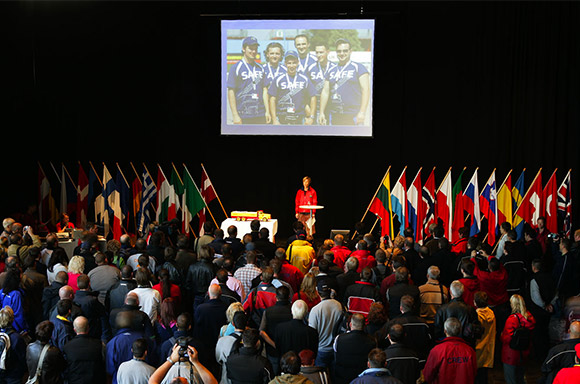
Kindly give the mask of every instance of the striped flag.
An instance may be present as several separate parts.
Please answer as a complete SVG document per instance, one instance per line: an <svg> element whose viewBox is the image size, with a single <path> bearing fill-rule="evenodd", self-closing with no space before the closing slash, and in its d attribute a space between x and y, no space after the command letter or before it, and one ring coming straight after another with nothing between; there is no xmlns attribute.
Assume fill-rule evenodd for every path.
<svg viewBox="0 0 580 384"><path fill-rule="evenodd" d="M183 178L184 187L183 200L183 222L186 226L185 228L186 232L189 232L189 224L194 216L203 209L206 205L200 192L192 177L187 168L184 165Z"/></svg>
<svg viewBox="0 0 580 384"><path fill-rule="evenodd" d="M465 168L464 168L453 186L452 192L453 200L453 217L452 232L450 241L455 242L460 239L459 232L460 229L465 226L465 209L463 199L464 198L463 193L462 178Z"/></svg>
<svg viewBox="0 0 580 384"><path fill-rule="evenodd" d="M522 218L518 216L517 218L514 213L516 212L523 199L525 192L525 187L524 183L525 175L525 169L524 169L514 185L512 189L512 208L514 215L512 221L512 228L516 231L518 239L521 239L523 236L524 224L525 224Z"/></svg>
<svg viewBox="0 0 580 384"><path fill-rule="evenodd" d="M113 238L118 240L122 234L122 223L121 198L117 186L112 177L105 164L103 164L103 183L104 189L103 193L104 203L104 213L103 217L104 221L104 230L105 238L111 229L110 220L112 214L113 220L112 230L113 232Z"/></svg>
<svg viewBox="0 0 580 384"><path fill-rule="evenodd" d="M441 184L437 192L436 199L436 214L437 218L443 221L444 235L447 239L450 239L452 231L453 211L452 190L451 171L451 167Z"/></svg>
<svg viewBox="0 0 580 384"><path fill-rule="evenodd" d="M180 206L179 200L174 186L170 184L163 171L160 165L158 163L157 189L158 187L157 202L157 211L156 220L161 224L166 221L172 220L177 217L177 212Z"/></svg>
<svg viewBox="0 0 580 384"><path fill-rule="evenodd" d="M146 168L144 167L142 175L142 189L140 206L140 210L138 216L138 230L141 234L145 234L146 230L148 226L151 222L151 215L150 211L153 206L153 202L157 194L157 190L152 178Z"/></svg>
<svg viewBox="0 0 580 384"><path fill-rule="evenodd" d="M421 182L421 170L420 168L408 189L407 195L408 217L409 226L412 227L415 235L415 240L418 244L422 244L423 240L423 233L422 226L424 219L423 204L421 195L422 191Z"/></svg>
<svg viewBox="0 0 580 384"><path fill-rule="evenodd" d="M204 201L206 206L213 200L217 197L217 195L213 186L205 169L202 164L201 189L201 195ZM199 233L201 237L204 233L203 226L206 220L206 210L205 206L199 213L199 228L200 226Z"/></svg>
<svg viewBox="0 0 580 384"><path fill-rule="evenodd" d="M390 171L388 171L381 183L379 190L373 200L369 209L369 211L373 213L381 219L381 236L389 236L392 240L393 236L393 227L392 208L390 188Z"/></svg>
<svg viewBox="0 0 580 384"><path fill-rule="evenodd" d="M497 203L496 181L495 176L495 169L483 188L479 199L481 211L488 221L488 234L487 238L488 244L494 246L496 239L496 233L498 226Z"/></svg>
<svg viewBox="0 0 580 384"><path fill-rule="evenodd" d="M408 220L406 201L407 201L406 176L406 166L402 172L400 176L394 186L391 195L391 200L393 216L397 215L400 224L399 233L404 236L404 231L408 224L407 220Z"/></svg>
<svg viewBox="0 0 580 384"><path fill-rule="evenodd" d="M550 178L546 184L543 190L542 203L544 215L546 218L546 227L548 231L554 233L558 232L557 207L558 198L557 193L558 188L556 178L556 171L555 169Z"/></svg>
<svg viewBox="0 0 580 384"><path fill-rule="evenodd" d="M471 217L470 236L474 236L480 232L480 226L481 218L480 213L479 196L478 179L477 174L478 170L477 167L464 192L464 197L463 201L465 209Z"/></svg>
<svg viewBox="0 0 580 384"><path fill-rule="evenodd" d="M512 205L512 194L511 169L504 182L500 187L497 193L497 220L499 226L504 222L512 223L513 214Z"/></svg>
<svg viewBox="0 0 580 384"><path fill-rule="evenodd" d="M558 191L558 203L557 205L558 215L561 219L563 223L562 228L563 233L564 231L565 236L569 238L571 234L572 223L571 216L572 210L571 177L571 170L569 170L561 185L559 186Z"/></svg>

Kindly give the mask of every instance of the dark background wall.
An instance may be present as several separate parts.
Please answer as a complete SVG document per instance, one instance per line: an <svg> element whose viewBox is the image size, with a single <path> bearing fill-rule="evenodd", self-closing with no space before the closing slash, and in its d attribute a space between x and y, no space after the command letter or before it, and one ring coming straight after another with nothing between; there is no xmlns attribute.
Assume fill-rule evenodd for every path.
<svg viewBox="0 0 580 384"><path fill-rule="evenodd" d="M37 161L49 169L49 160L57 166L63 161L74 176L79 160L87 170L89 159L99 167L104 160L112 170L116 161L131 175L130 161L137 165L145 162L151 171L158 161L169 174L172 161L179 167L185 162L198 183L203 161L227 210L263 210L280 219L281 233L286 234L293 218L293 198L304 174L310 174L325 210L318 216L319 230L326 236L330 228L350 228L361 217L388 166L392 165L392 183L407 164L409 183L422 165L424 182L435 165L437 186L450 166L454 167L454 182L459 170L467 166L464 184L478 166L480 187L495 167L499 184L512 167L515 179L526 166L528 185L541 166L545 182L557 167L559 183L569 168L577 170L579 130L580 4L575 2L540 3L418 2L237 2L17 2L0 4L8 45L3 49L4 73L1 91L4 171L0 199L0 217L21 210L37 198ZM220 137L220 19L239 18L372 18L376 19L374 87L374 138L278 137ZM224 217L215 209L218 221Z"/></svg>

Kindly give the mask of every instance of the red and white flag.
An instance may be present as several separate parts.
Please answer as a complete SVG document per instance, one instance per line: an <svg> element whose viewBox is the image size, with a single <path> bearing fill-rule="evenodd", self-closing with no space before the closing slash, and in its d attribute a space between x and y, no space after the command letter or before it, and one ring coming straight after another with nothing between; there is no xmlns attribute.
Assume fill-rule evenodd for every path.
<svg viewBox="0 0 580 384"><path fill-rule="evenodd" d="M447 174L445 178L441 184L439 189L436 195L436 217L443 221L444 235L447 239L451 239L453 216L453 200L452 191L451 168Z"/></svg>
<svg viewBox="0 0 580 384"><path fill-rule="evenodd" d="M543 194L542 185L541 169L540 169L514 214L514 217L518 216L534 228L537 228L537 220L542 214L542 198Z"/></svg>
<svg viewBox="0 0 580 384"><path fill-rule="evenodd" d="M557 208L558 198L557 192L556 169L546 184L543 191L543 196L542 200L543 206L543 211L546 218L546 227L549 232L554 233L558 232Z"/></svg>
<svg viewBox="0 0 580 384"><path fill-rule="evenodd" d="M570 238L572 224L571 219L572 208L571 181L571 169L567 174L562 183L558 189L558 203L557 208L559 216L563 221L562 230L566 237Z"/></svg>
<svg viewBox="0 0 580 384"><path fill-rule="evenodd" d="M215 190L207 173L202 163L201 189L200 193L206 205L208 204L217 197ZM203 208L199 213L199 222L200 228L199 230L200 236L204 234L203 226L206 220L206 208Z"/></svg>

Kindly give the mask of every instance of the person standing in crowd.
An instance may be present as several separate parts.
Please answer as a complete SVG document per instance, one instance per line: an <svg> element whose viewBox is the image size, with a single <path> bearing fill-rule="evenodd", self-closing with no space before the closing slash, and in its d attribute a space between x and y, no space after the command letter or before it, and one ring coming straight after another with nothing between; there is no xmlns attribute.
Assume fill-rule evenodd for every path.
<svg viewBox="0 0 580 384"><path fill-rule="evenodd" d="M333 125L364 125L366 117L367 109L370 99L370 78L368 70L361 64L351 60L352 48L350 41L344 38L341 38L336 41L336 52L338 60L338 64L336 67L329 69L321 94L321 100L319 122L322 125L329 123ZM330 118L328 122L324 112L328 104L330 107Z"/></svg>
<svg viewBox="0 0 580 384"><path fill-rule="evenodd" d="M233 124L267 124L271 123L271 117L269 109L267 88L265 86L265 75L264 68L256 60L259 43L255 36L247 36L242 43L242 59L232 66L229 71L227 79L228 97L229 104L232 114Z"/></svg>
<svg viewBox="0 0 580 384"><path fill-rule="evenodd" d="M449 290L439 282L440 270L438 266L430 266L427 271L427 282L423 285L419 286L420 298L421 305L420 308L420 315L432 328L435 317L437 311L441 306L449 301Z"/></svg>
<svg viewBox="0 0 580 384"><path fill-rule="evenodd" d="M0 311L0 331L7 336L2 336L3 340L4 348L1 355L3 358L0 362L4 363L3 369L0 364L0 382L8 384L20 384L27 368L26 363L26 343L23 336L13 327L14 319L14 312L10 306L4 306Z"/></svg>
<svg viewBox="0 0 580 384"><path fill-rule="evenodd" d="M390 371L386 368L386 353L377 347L369 352L367 359L368 359L367 364L368 368L363 371L360 375L351 382L351 384L402 384L402 381L393 376Z"/></svg>
<svg viewBox="0 0 580 384"><path fill-rule="evenodd" d="M390 344L385 350L386 356L386 367L391 373L395 377L400 380L405 384L415 384L421 373L421 367L425 361L421 361L415 349L405 342L405 331L402 324L393 324L388 331L387 338Z"/></svg>
<svg viewBox="0 0 580 384"><path fill-rule="evenodd" d="M66 361L61 351L55 346L50 345L50 341L54 326L52 322L46 320L39 323L36 327L35 334L37 338L35 342L28 344L26 352L26 361L28 368L29 378L37 377L39 383L52 383L57 384L64 383L63 376L66 366ZM40 358L44 354L42 364L39 368Z"/></svg>
<svg viewBox="0 0 580 384"><path fill-rule="evenodd" d="M304 231L300 231L297 236L297 239L292 242L286 251L286 255L289 262L297 268L299 269L302 274L308 273L310 269L315 258L315 251L312 245L312 243L307 240L306 241L307 235Z"/></svg>
<svg viewBox="0 0 580 384"><path fill-rule="evenodd" d="M479 291L474 294L474 300L479 320L484 330L483 335L476 342L477 371L475 383L480 384L488 384L489 369L493 368L496 337L496 319L494 313L488 306L488 296L486 292Z"/></svg>
<svg viewBox="0 0 580 384"><path fill-rule="evenodd" d="M314 122L315 115L305 113L308 111L316 111L316 91L313 84L305 74L297 72L298 62L298 54L294 51L288 51L285 56L285 63L287 70L285 74L280 75L271 82L268 91L272 121L274 125L286 124L301 125L312 125Z"/></svg>
<svg viewBox="0 0 580 384"><path fill-rule="evenodd" d="M145 362L147 354L147 344L146 340L141 338L134 341L131 348L131 351L133 355L133 359L121 363L117 372L117 384L147 384L151 376L154 372L155 368Z"/></svg>
<svg viewBox="0 0 580 384"><path fill-rule="evenodd" d="M576 358L577 354L577 349L580 344L580 321L575 321L570 324L568 332L568 338L564 340L549 350L546 358L541 367L542 378L537 382L551 384L553 381L558 372L564 368L569 368L574 366L577 362Z"/></svg>
<svg viewBox="0 0 580 384"><path fill-rule="evenodd" d="M524 364L530 352L530 345L514 349L510 344L517 328L523 327L531 332L535 326L535 319L527 309L523 297L519 295L512 295L510 299L510 304L512 313L508 318L505 324L501 337L502 346L501 357L504 369L504 376L507 384L525 384L525 380L524 376L525 370Z"/></svg>

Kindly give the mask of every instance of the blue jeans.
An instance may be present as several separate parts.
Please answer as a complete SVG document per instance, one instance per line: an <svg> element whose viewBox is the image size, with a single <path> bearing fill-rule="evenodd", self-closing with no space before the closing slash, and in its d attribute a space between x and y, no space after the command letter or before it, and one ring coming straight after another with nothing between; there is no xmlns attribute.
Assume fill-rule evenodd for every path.
<svg viewBox="0 0 580 384"><path fill-rule="evenodd" d="M331 368L334 361L334 352L332 349L327 351L321 350L318 351L317 356L315 362L315 366L322 367L326 367Z"/></svg>
<svg viewBox="0 0 580 384"><path fill-rule="evenodd" d="M516 366L510 365L503 363L504 370L504 374L505 380L507 384L525 384L526 382L524 377L525 371L525 366Z"/></svg>

